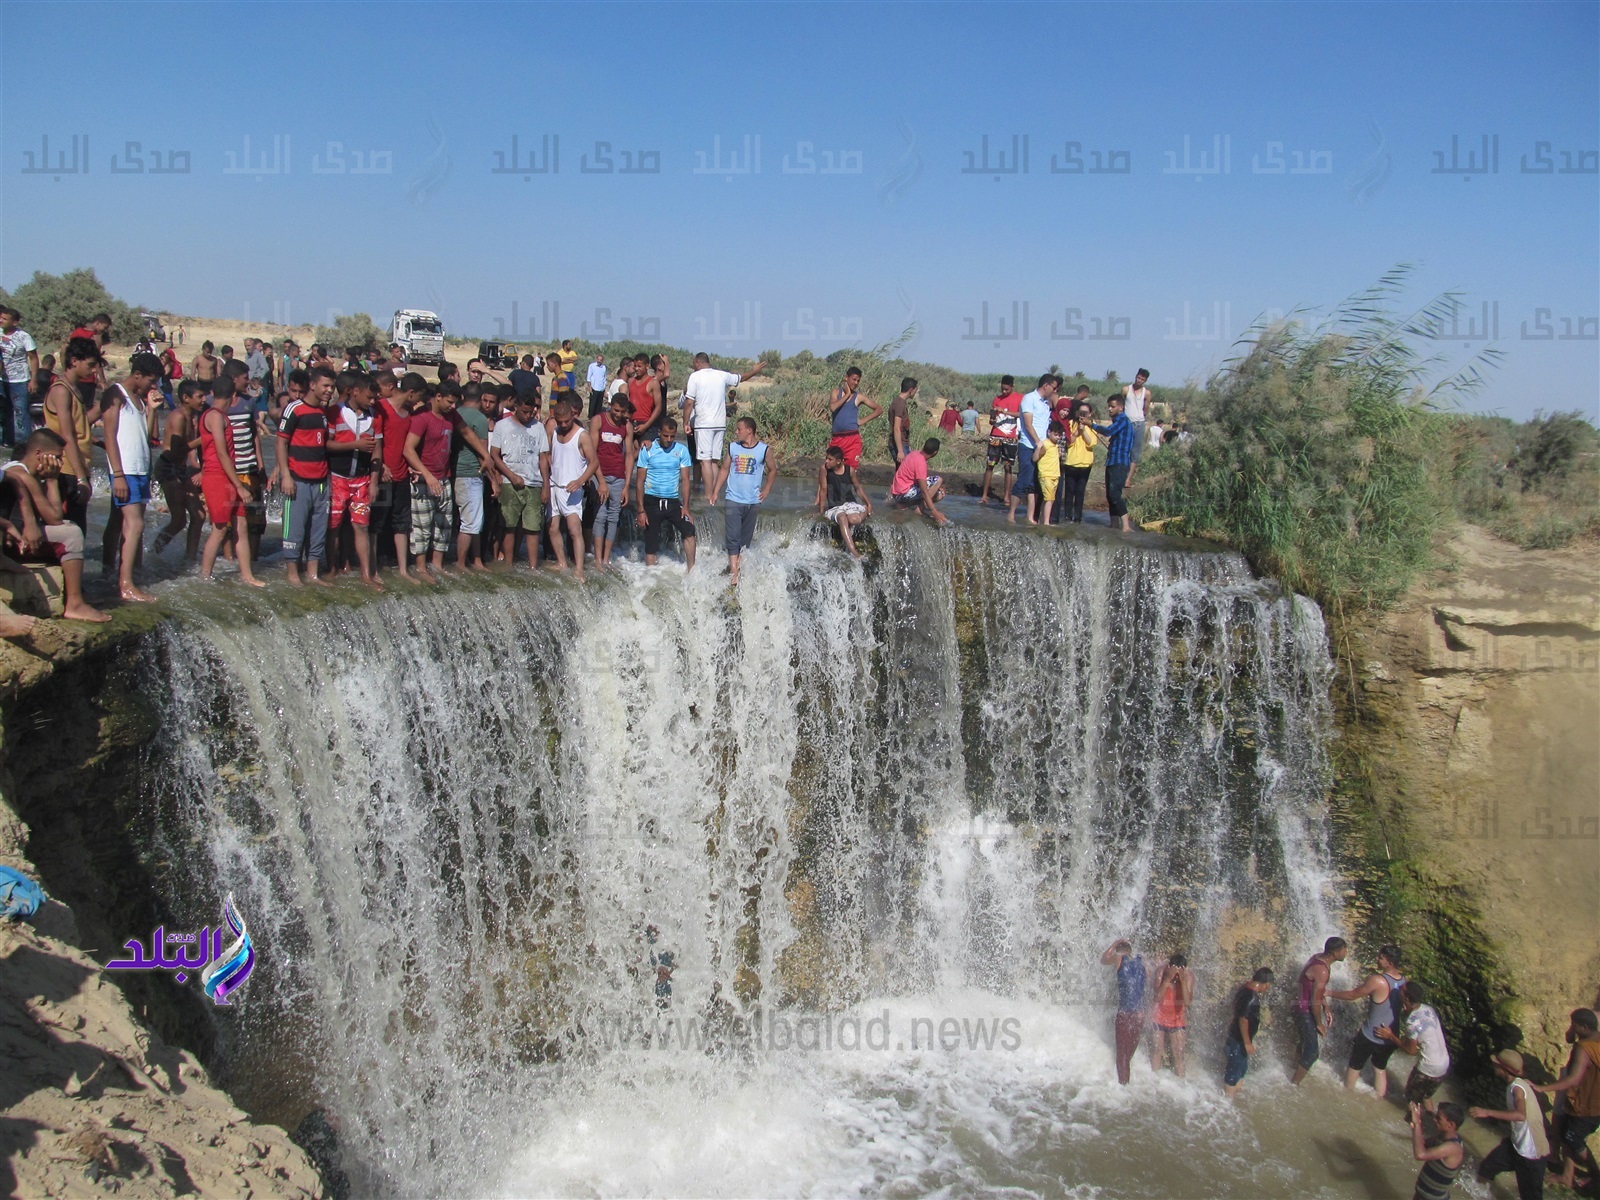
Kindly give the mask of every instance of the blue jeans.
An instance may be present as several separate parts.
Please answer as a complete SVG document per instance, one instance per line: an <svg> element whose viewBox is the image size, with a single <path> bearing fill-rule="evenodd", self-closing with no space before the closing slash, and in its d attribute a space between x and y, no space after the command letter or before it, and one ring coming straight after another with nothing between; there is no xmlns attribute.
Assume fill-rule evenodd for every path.
<svg viewBox="0 0 1600 1200"><path fill-rule="evenodd" d="M4 412L5 442L19 447L32 433L32 423L29 402L29 382L6 380L5 385L5 398L7 402Z"/></svg>
<svg viewBox="0 0 1600 1200"><path fill-rule="evenodd" d="M1035 492L1037 472L1033 456L1035 448L1023 445L1019 441L1017 455L1017 476L1012 491L1013 495L1024 499Z"/></svg>

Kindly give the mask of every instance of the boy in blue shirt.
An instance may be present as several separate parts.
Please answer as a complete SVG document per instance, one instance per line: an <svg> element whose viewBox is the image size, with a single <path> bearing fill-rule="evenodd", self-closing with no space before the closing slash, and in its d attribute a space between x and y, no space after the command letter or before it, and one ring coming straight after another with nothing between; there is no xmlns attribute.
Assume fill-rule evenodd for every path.
<svg viewBox="0 0 1600 1200"><path fill-rule="evenodd" d="M683 539L686 570L692 570L695 560L696 532L689 506L689 478L692 462L687 449L675 441L678 427L675 419L669 416L660 421L657 438L638 451L635 467L639 502L638 524L645 530L645 565L656 565L663 528L669 526L675 528Z"/></svg>
<svg viewBox="0 0 1600 1200"><path fill-rule="evenodd" d="M776 459L766 443L758 441L754 418L742 417L738 419L736 439L722 463L708 502L714 507L720 492L726 485L725 532L725 548L728 554L731 585L738 584L742 551L752 543L758 506L767 498L776 477Z"/></svg>

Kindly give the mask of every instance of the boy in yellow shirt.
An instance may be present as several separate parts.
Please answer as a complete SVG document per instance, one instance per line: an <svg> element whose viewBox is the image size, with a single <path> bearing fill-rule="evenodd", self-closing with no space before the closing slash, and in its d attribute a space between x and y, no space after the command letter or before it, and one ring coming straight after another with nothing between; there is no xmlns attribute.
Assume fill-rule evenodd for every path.
<svg viewBox="0 0 1600 1200"><path fill-rule="evenodd" d="M1063 475L1064 484L1062 500L1065 520L1074 523L1082 523L1084 501L1088 482L1095 460L1095 448L1099 442L1099 436L1092 427L1093 415L1092 405L1086 401L1075 406L1073 416L1067 431L1068 440L1065 449Z"/></svg>
<svg viewBox="0 0 1600 1200"><path fill-rule="evenodd" d="M1042 519L1045 524L1050 524L1058 486L1061 478L1062 468L1061 462L1063 431L1060 425L1052 422L1047 433L1046 439L1034 449L1033 456L1036 468L1039 495L1042 500ZM1039 524L1034 517L1034 498L1031 494L1028 498L1028 524Z"/></svg>

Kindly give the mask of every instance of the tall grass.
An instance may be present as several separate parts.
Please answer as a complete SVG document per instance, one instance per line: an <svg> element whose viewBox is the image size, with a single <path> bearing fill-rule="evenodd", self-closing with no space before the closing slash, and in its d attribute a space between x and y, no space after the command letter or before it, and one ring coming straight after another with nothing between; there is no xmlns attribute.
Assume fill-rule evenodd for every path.
<svg viewBox="0 0 1600 1200"><path fill-rule="evenodd" d="M1430 560L1435 538L1452 513L1451 496L1432 477L1434 443L1440 431L1439 403L1479 386L1493 351L1429 388L1428 379L1439 364L1416 349L1449 317L1457 300L1446 295L1407 315L1393 311L1408 271L1399 267L1369 290L1349 300L1319 327L1292 320L1256 330L1244 342L1244 352L1190 400L1191 443L1159 455L1160 478L1139 504L1142 517L1180 518L1187 532L1223 540L1243 551L1257 568L1330 607L1357 610L1391 603Z"/></svg>

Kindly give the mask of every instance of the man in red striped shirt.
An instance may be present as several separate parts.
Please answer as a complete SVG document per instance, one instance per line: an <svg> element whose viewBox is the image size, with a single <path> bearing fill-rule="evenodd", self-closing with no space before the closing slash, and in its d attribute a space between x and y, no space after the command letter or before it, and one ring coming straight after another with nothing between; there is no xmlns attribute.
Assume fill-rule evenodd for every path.
<svg viewBox="0 0 1600 1200"><path fill-rule="evenodd" d="M283 523L283 550L287 560L287 577L292 584L301 585L300 563L306 565L307 579L314 584L327 584L319 576L321 558L325 549L329 518L329 469L327 448L329 429L326 408L333 396L335 373L330 367L316 366L310 371L311 385L307 396L286 406L278 432L279 485L286 499Z"/></svg>

